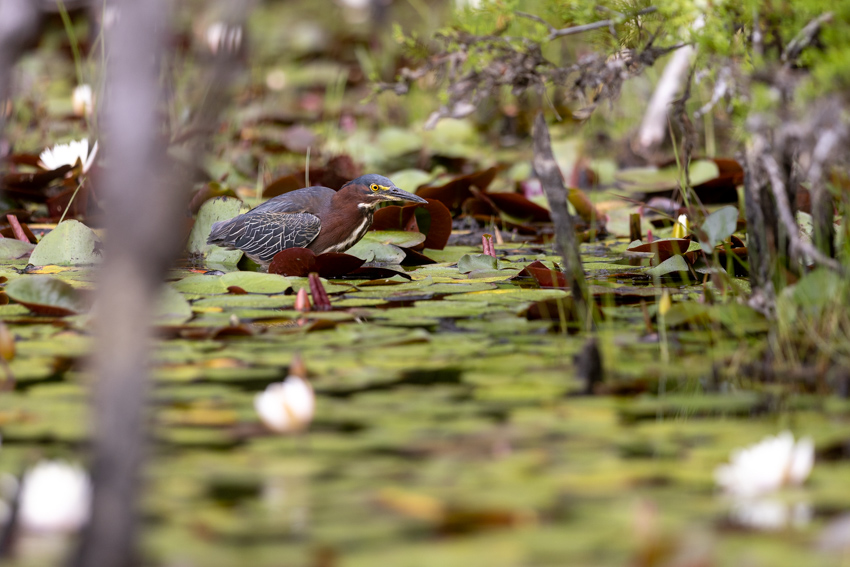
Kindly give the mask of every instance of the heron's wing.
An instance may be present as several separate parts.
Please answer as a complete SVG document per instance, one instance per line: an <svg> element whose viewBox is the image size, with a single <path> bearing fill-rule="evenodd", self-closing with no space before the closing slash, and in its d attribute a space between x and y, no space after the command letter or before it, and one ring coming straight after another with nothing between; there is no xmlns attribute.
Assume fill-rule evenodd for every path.
<svg viewBox="0 0 850 567"><path fill-rule="evenodd" d="M315 239L322 227L319 217L309 213L265 212L255 209L250 212L234 219L214 225L208 243L242 250L250 257L264 263L271 262L275 254L287 248L306 247Z"/></svg>
<svg viewBox="0 0 850 567"><path fill-rule="evenodd" d="M317 213L323 210L330 202L336 191L327 187L315 186L289 192L270 199L252 210L247 214L262 213L301 213L306 212Z"/></svg>

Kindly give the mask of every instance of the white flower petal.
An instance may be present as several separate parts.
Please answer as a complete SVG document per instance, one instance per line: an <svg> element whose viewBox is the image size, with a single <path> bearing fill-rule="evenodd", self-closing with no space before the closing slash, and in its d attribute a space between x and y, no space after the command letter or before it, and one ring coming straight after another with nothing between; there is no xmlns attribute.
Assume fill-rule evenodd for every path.
<svg viewBox="0 0 850 567"><path fill-rule="evenodd" d="M793 484L798 485L803 483L808 477L813 467L815 455L813 440L808 437L798 440L795 446L791 457L791 461L788 470L788 481Z"/></svg>
<svg viewBox="0 0 850 567"><path fill-rule="evenodd" d="M805 439L795 444L793 435L786 431L774 437L768 437L756 444L746 448L733 451L728 464L717 467L714 473L716 483L727 492L741 496L752 496L772 492L789 483L798 484L804 481L811 471L814 455L811 440Z"/></svg>
<svg viewBox="0 0 850 567"><path fill-rule="evenodd" d="M83 167L84 173L89 169L83 165L87 164L90 167L96 153L97 144L96 141L91 155L89 153L89 143L87 139L77 141L73 141L66 144L58 144L41 152L38 165L44 169L50 171L54 170L66 165L76 166L78 161Z"/></svg>
<svg viewBox="0 0 850 567"><path fill-rule="evenodd" d="M313 416L315 404L315 399L313 391L310 385L302 378L295 376L290 376L283 382L283 392L286 402L286 406L293 416L300 422L305 423L311 421Z"/></svg>
<svg viewBox="0 0 850 567"><path fill-rule="evenodd" d="M93 110L93 92L91 86L87 84L77 85L72 94L72 103L73 113L77 116L84 116L91 115Z"/></svg>
<svg viewBox="0 0 850 567"><path fill-rule="evenodd" d="M268 386L265 391L256 395L254 401L255 410L264 424L269 428L275 431L282 432L288 431L292 429L292 421L286 411L283 394L283 383L276 383Z"/></svg>
<svg viewBox="0 0 850 567"><path fill-rule="evenodd" d="M89 518L91 487L87 474L80 467L57 461L41 462L25 474L21 491L19 517L22 528L29 531L44 533L48 532L57 533L75 531L84 525Z"/></svg>

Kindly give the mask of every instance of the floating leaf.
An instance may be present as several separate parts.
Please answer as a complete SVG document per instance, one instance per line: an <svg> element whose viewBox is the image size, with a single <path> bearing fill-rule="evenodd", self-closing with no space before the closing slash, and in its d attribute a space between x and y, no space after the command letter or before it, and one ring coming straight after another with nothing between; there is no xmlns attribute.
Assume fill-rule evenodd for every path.
<svg viewBox="0 0 850 567"><path fill-rule="evenodd" d="M82 265L98 263L101 259L101 241L92 230L77 220L68 220L57 225L55 229L43 237L30 256L30 263L37 266L56 265Z"/></svg>
<svg viewBox="0 0 850 567"><path fill-rule="evenodd" d="M156 303L155 317L154 322L159 325L179 325L191 319L193 315L192 307L182 294L169 285L164 285L162 289Z"/></svg>
<svg viewBox="0 0 850 567"><path fill-rule="evenodd" d="M81 313L87 310L87 305L77 290L67 283L57 278L47 276L35 275L17 278L11 281L6 285L5 292L13 300L25 306L33 312L41 315L56 316L63 316Z"/></svg>
<svg viewBox="0 0 850 567"><path fill-rule="evenodd" d="M415 225L418 231L427 236L421 246L434 249L443 249L447 243L452 231L452 216L448 209L439 201L429 198L427 205L390 206L381 208L375 213L372 230L376 231L399 230L410 230L410 226Z"/></svg>
<svg viewBox="0 0 850 567"><path fill-rule="evenodd" d="M533 277L541 287L556 287L561 288L566 287L566 277L560 270L548 267L540 261L536 261L524 267L524 269L517 275L521 277Z"/></svg>
<svg viewBox="0 0 850 567"><path fill-rule="evenodd" d="M223 294L227 292L226 286L222 283L220 276L208 275L191 275L173 283L173 287L177 290L184 293L201 294Z"/></svg>
<svg viewBox="0 0 850 567"><path fill-rule="evenodd" d="M674 255L662 262L658 265L648 269L644 273L647 275L654 277L661 277L675 272L678 273L689 273L688 265L683 255Z"/></svg>
<svg viewBox="0 0 850 567"><path fill-rule="evenodd" d="M486 193L484 196L492 202L499 210L516 219L532 222L550 222L551 218L550 213L547 209L531 201L519 193Z"/></svg>
<svg viewBox="0 0 850 567"><path fill-rule="evenodd" d="M190 233L187 249L190 254L203 257L204 261L229 265L235 265L243 254L241 250L230 250L214 245L206 244L214 222L230 219L238 215L242 205L240 200L229 197L217 197L203 203Z"/></svg>
<svg viewBox="0 0 850 567"><path fill-rule="evenodd" d="M456 177L442 185L423 187L418 188L416 194L422 198L439 200L451 211L458 211L465 200L473 196L470 187L475 187L481 190L485 190L495 178L501 167L496 166L476 173Z"/></svg>
<svg viewBox="0 0 850 567"><path fill-rule="evenodd" d="M313 251L305 248L291 248L282 251L275 255L269 267L269 274L278 274L284 276L305 277L312 272L317 272L321 277L328 278L340 277L360 268L365 260L349 254L339 253L327 253L316 256Z"/></svg>
<svg viewBox="0 0 850 567"><path fill-rule="evenodd" d="M706 254L710 254L714 249L715 244L723 241L731 236L736 229L738 216L738 208L731 206L727 206L711 213L705 220L701 228L706 235L707 241L701 239L701 245L703 250Z"/></svg>
<svg viewBox="0 0 850 567"><path fill-rule="evenodd" d="M380 234L378 233L368 233L363 239L347 251L349 254L360 258L366 262L373 262L387 264L399 264L405 259L405 252L396 245L380 242L370 238L370 234ZM414 233L421 236L424 241L424 236L419 233Z"/></svg>
<svg viewBox="0 0 850 567"><path fill-rule="evenodd" d="M0 260L14 260L29 256L35 248L35 245L14 239L4 238L0 240Z"/></svg>
<svg viewBox="0 0 850 567"><path fill-rule="evenodd" d="M658 261L661 262L673 256L687 253L692 242L688 239L662 239L660 240L654 240L648 243L639 243L630 245L626 252L650 254L654 254Z"/></svg>
<svg viewBox="0 0 850 567"><path fill-rule="evenodd" d="M276 274L252 272L230 272L220 277L221 284L227 288L234 286L238 287L249 293L275 294L284 292L291 287L289 282L286 278Z"/></svg>
<svg viewBox="0 0 850 567"><path fill-rule="evenodd" d="M498 269L499 263L498 259L492 256L481 254L466 254L458 260L457 264L459 273L467 273L479 270L493 270Z"/></svg>

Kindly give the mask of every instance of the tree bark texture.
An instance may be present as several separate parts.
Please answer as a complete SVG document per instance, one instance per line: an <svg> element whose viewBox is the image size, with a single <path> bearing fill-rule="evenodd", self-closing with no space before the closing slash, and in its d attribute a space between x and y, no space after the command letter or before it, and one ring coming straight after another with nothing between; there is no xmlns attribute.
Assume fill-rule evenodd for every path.
<svg viewBox="0 0 850 567"><path fill-rule="evenodd" d="M148 0L144 2L117 2L118 18L107 34L108 59L103 144L109 163L101 190L107 205L104 263L99 275L95 323L97 339L92 368L96 377L93 426L93 502L91 519L82 537L75 565L81 567L126 567L138 564L137 539L142 470L147 450L147 402L149 390L149 357L152 341L152 309L167 267L176 254L181 213L180 192L169 182L161 138L159 114L162 99L159 86L162 45L169 9L165 0Z"/></svg>
<svg viewBox="0 0 850 567"><path fill-rule="evenodd" d="M543 112L541 111L535 117L533 135L533 169L543 188L550 206L550 212L555 232L555 249L562 258L562 269L572 294L578 320L584 325L591 326L588 289L581 261L574 224L567 205L567 192L562 175L552 151L549 130Z"/></svg>

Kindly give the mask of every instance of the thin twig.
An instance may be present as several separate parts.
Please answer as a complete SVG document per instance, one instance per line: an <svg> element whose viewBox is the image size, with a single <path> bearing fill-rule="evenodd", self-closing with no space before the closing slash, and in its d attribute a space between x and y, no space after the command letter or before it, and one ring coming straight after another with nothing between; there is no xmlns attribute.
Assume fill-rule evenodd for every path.
<svg viewBox="0 0 850 567"><path fill-rule="evenodd" d="M557 29L550 32L546 39L548 41L561 37L572 35L605 27L612 26L620 20L608 19L587 24L560 29ZM651 6L635 13L634 16L645 15L657 11L657 7Z"/></svg>
<svg viewBox="0 0 850 567"><path fill-rule="evenodd" d="M794 62L805 48L811 44L819 32L823 24L831 21L833 16L832 12L827 12L809 22L800 31L788 44L781 57L782 63L789 63Z"/></svg>
<svg viewBox="0 0 850 567"><path fill-rule="evenodd" d="M533 14L528 13L520 11L514 11L515 15L531 20L546 26L550 33L557 31L557 29L542 18Z"/></svg>
<svg viewBox="0 0 850 567"><path fill-rule="evenodd" d="M770 184L777 206L779 217L785 227L792 250L802 253L808 256L816 263L833 270L843 275L847 275L847 270L837 261L826 256L813 246L799 238L799 228L793 216L786 192L785 184L781 177L779 166L774 157L768 154L763 154L760 159L770 179Z"/></svg>

